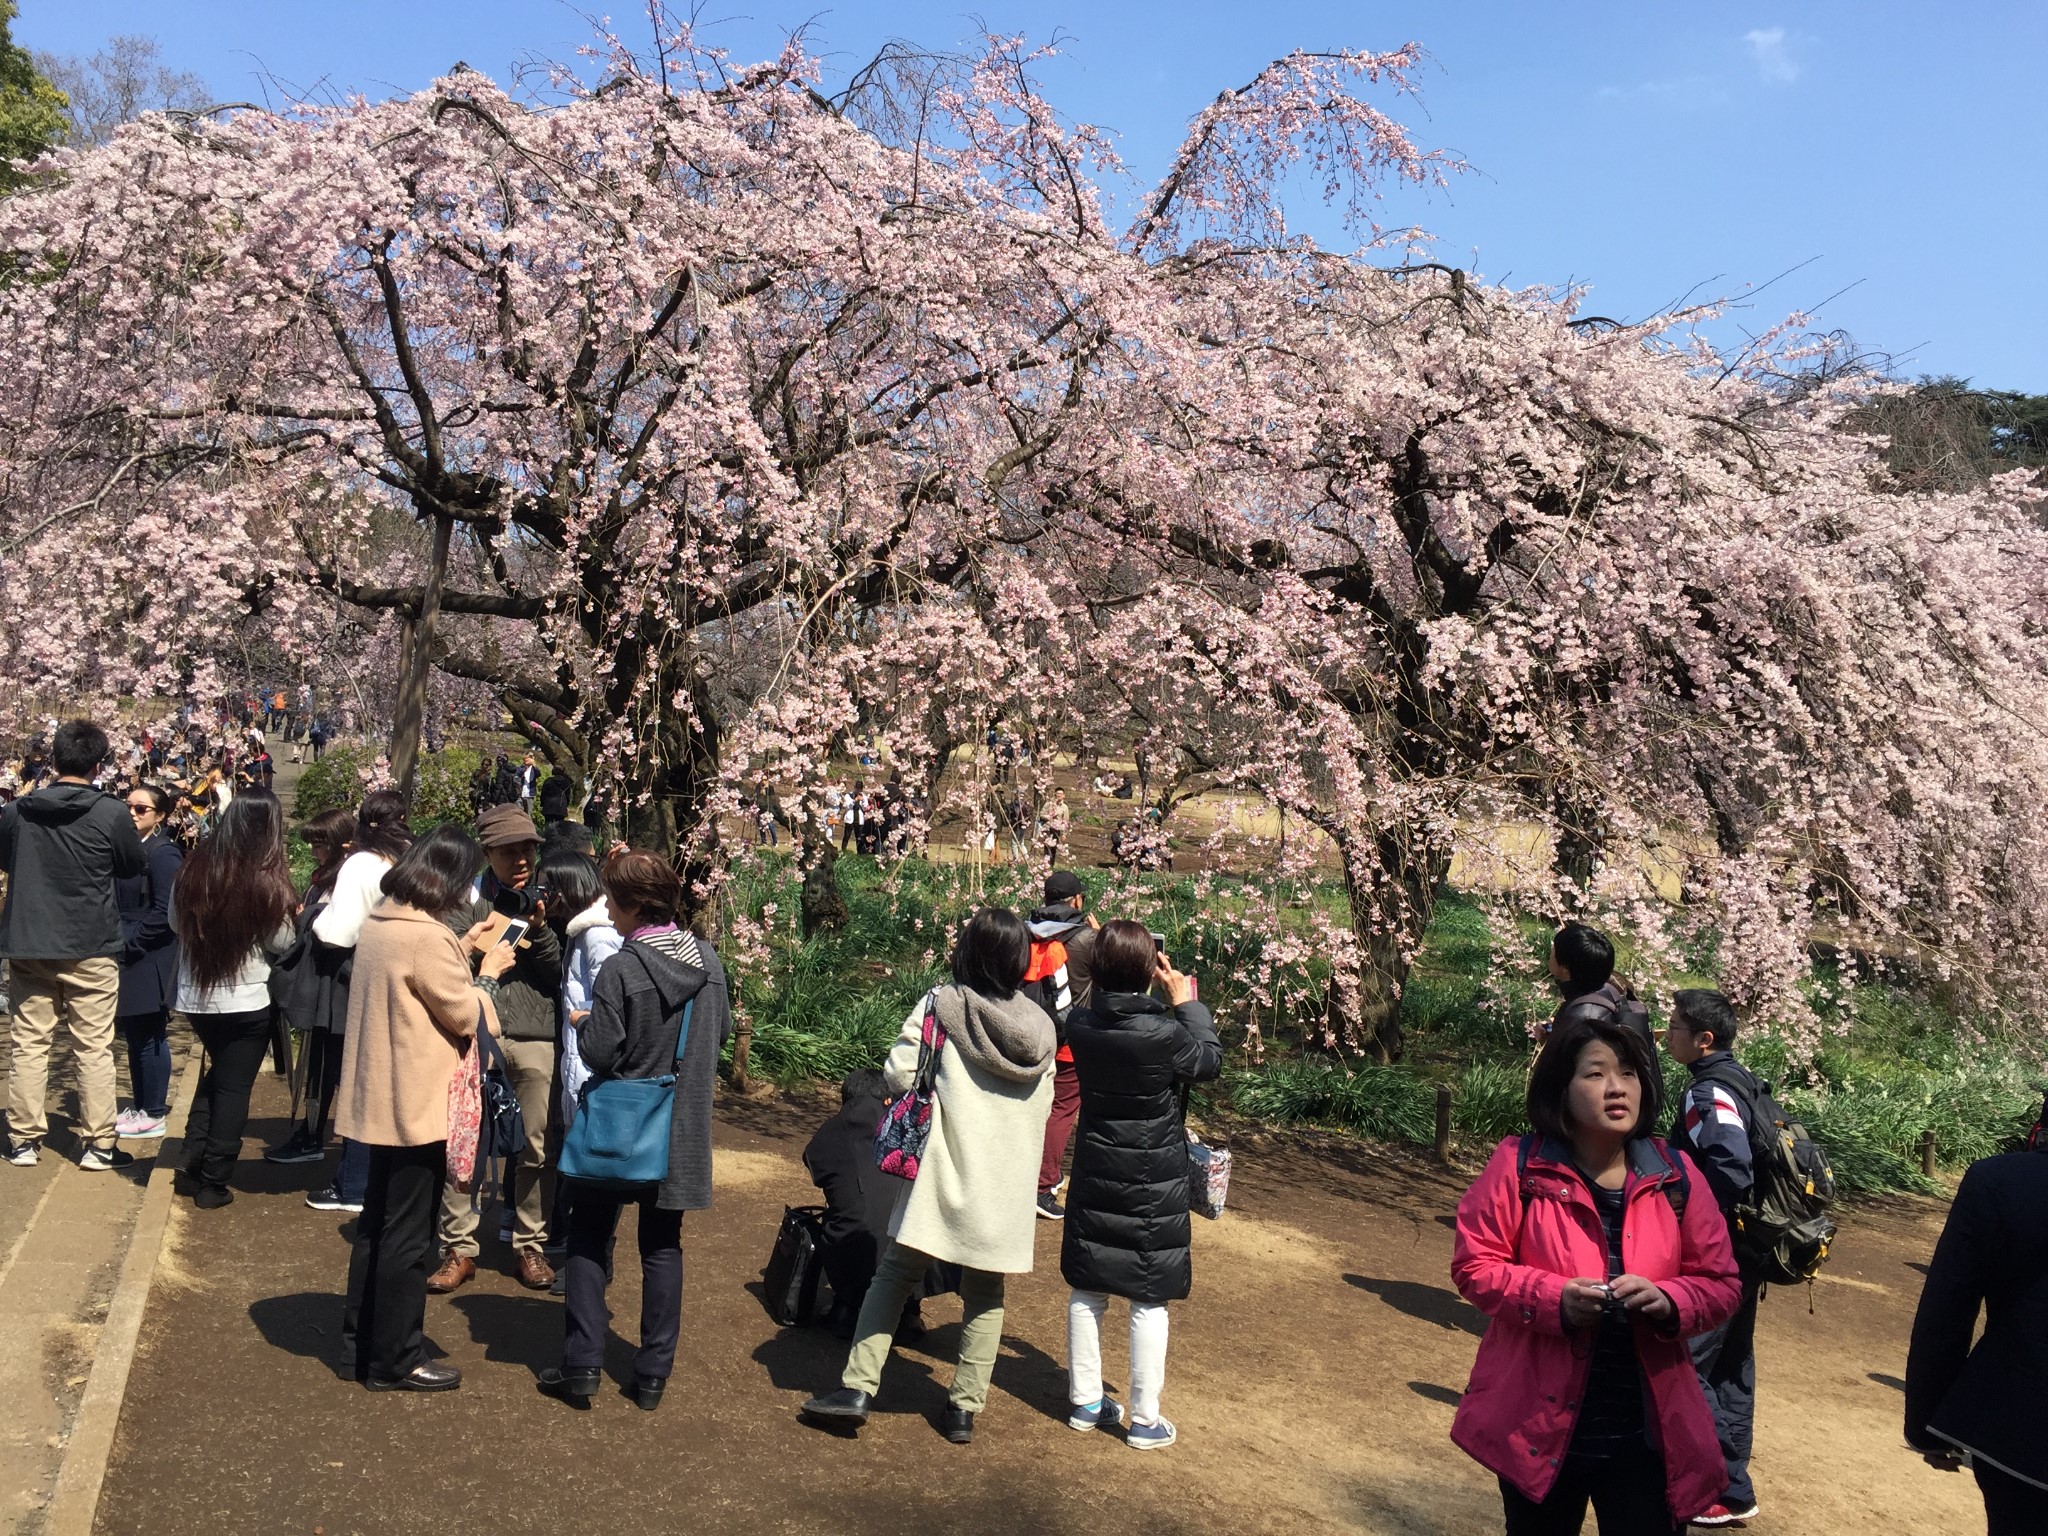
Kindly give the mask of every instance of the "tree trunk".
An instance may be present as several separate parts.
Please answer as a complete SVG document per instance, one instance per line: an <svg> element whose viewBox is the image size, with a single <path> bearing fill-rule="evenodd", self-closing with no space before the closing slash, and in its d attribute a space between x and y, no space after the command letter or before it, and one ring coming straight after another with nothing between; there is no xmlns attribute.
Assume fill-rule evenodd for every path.
<svg viewBox="0 0 2048 1536"><path fill-rule="evenodd" d="M434 641L449 558L453 524L451 518L439 514L433 517L429 568L423 586L420 607L408 625L403 667L396 703L390 753L392 773L399 793L410 800L415 786L428 682L434 651Z"/></svg>
<svg viewBox="0 0 2048 1536"><path fill-rule="evenodd" d="M1379 867L1389 878L1373 881L1369 871L1358 871L1340 839L1352 928L1361 954L1355 973L1334 975L1326 1002L1327 1027L1339 1042L1351 1044L1382 1064L1398 1060L1406 1046L1399 1013L1413 954L1418 950L1448 876L1450 861L1447 850L1414 841L1405 829L1379 831L1375 839Z"/></svg>
<svg viewBox="0 0 2048 1536"><path fill-rule="evenodd" d="M802 860L804 869L800 899L801 933L806 940L822 932L844 929L849 920L849 912L836 880L837 845L825 833L820 823L814 818L805 825Z"/></svg>

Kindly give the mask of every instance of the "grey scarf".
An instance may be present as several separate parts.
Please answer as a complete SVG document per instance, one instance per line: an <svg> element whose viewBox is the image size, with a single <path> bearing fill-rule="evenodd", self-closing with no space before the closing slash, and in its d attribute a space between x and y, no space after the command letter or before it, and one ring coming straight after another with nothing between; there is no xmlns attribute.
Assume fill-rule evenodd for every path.
<svg viewBox="0 0 2048 1536"><path fill-rule="evenodd" d="M1057 1044L1053 1022L1043 1009L1020 991L1000 1001L958 985L947 985L935 990L935 1012L948 1037L948 1045L972 1064L1000 1078L1018 1082L1034 1082L1051 1068Z"/></svg>

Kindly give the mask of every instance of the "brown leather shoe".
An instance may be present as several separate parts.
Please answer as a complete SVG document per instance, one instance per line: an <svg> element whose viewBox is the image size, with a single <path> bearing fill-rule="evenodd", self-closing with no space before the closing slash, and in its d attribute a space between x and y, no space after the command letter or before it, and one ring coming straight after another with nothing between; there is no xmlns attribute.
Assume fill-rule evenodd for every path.
<svg viewBox="0 0 2048 1536"><path fill-rule="evenodd" d="M529 1289L546 1291L552 1287L556 1272L538 1250L523 1250L518 1253L515 1275L520 1284Z"/></svg>
<svg viewBox="0 0 2048 1536"><path fill-rule="evenodd" d="M443 1264L428 1278L427 1289L431 1294L446 1294L473 1279L476 1273L476 1262L468 1256L451 1251L444 1253Z"/></svg>

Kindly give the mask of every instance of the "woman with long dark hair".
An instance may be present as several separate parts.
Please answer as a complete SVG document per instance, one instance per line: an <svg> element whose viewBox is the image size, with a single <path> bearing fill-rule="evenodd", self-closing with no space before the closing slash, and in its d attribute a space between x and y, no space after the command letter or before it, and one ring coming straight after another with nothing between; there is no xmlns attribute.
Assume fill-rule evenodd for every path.
<svg viewBox="0 0 2048 1536"><path fill-rule="evenodd" d="M269 1044L271 1031L270 962L292 944L296 903L286 858L282 811L274 794L254 788L232 799L181 869L171 898L170 925L180 942L177 1010L188 1016L207 1053L209 1063L187 1120L185 1173L194 1184L193 1201L200 1209L215 1209L233 1201L228 1185L247 1121L250 1091Z"/></svg>
<svg viewBox="0 0 2048 1536"><path fill-rule="evenodd" d="M956 1370L939 1431L954 1444L971 1442L975 1415L984 1408L1001 1338L1006 1273L1029 1273L1033 1266L1038 1172L1053 1089L1055 1030L1050 1014L1020 988L1029 963L1030 933L1022 918L1005 908L983 908L966 923L952 958L953 985L936 988L912 1010L884 1064L885 1086L899 1096L916 1086L926 1032L941 1033L927 1139L920 1164L898 1194L876 1273L863 1301L840 1389L807 1400L801 1411L814 1418L857 1425L866 1421L903 1310L935 1260L961 1264L964 1313Z"/></svg>
<svg viewBox="0 0 2048 1536"><path fill-rule="evenodd" d="M357 1378L372 1390L446 1391L460 1386L460 1371L427 1360L423 1332L428 1270L447 1167L450 1083L480 1028L498 1029L492 993L514 959L512 946L498 943L483 955L476 978L450 919L468 910L471 884L484 859L480 845L458 826L440 826L423 837L387 872L383 900L367 917L357 943L336 1120L341 1135L370 1149L367 1189L350 1266L342 1336Z"/></svg>
<svg viewBox="0 0 2048 1536"><path fill-rule="evenodd" d="M186 856L165 825L177 803L169 791L146 781L127 790L125 800L148 861L144 874L114 881L124 943L116 1025L127 1047L133 1104L116 1118L119 1137L143 1139L163 1136L168 1109L172 1064L167 1028L177 980L177 940L168 923L171 892Z"/></svg>

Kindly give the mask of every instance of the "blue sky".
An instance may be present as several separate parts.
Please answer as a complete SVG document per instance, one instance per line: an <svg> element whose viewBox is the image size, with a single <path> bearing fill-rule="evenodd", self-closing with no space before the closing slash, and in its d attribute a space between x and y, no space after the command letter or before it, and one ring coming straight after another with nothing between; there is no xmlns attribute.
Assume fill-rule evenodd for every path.
<svg viewBox="0 0 2048 1536"><path fill-rule="evenodd" d="M971 37L977 16L994 30L1063 39L1066 55L1044 71L1048 93L1065 113L1116 129L1132 172L1146 181L1163 171L1193 111L1291 47L1390 47L1414 37L1431 50L1421 100L1393 108L1423 144L1457 151L1474 167L1447 192L1392 200L1386 223L1418 222L1440 238L1439 255L1512 283L1589 283L1591 310L1636 319L1692 289L1727 293L1786 274L1732 322L1760 330L1796 306L1896 359L1903 373L1961 373L1984 386L2048 392L2048 305L2041 294L2048 247L2048 184L2038 162L2048 139L2048 7L2038 0L1677 5L1663 0L1348 4L1285 0L1257 4L1151 0L840 0L706 0L715 40L746 59L771 54L791 28L808 23L814 48L842 75L891 36L947 47ZM119 31L155 35L173 65L198 72L223 99L257 96L265 78L383 95L420 88L459 58L502 79L519 58L567 55L590 35L582 8L547 0L22 0L15 36L28 47L83 54ZM610 12L629 36L647 30L637 6L618 0ZM1302 217L1302 226L1333 237L1329 221Z"/></svg>

